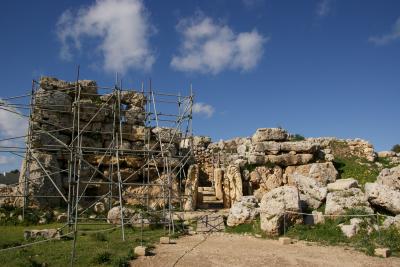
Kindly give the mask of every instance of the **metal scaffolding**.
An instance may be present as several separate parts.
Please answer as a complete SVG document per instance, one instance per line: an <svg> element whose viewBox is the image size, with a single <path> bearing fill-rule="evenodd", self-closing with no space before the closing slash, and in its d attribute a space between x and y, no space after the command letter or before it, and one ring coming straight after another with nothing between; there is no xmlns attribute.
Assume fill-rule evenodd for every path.
<svg viewBox="0 0 400 267"><path fill-rule="evenodd" d="M185 199L182 188L182 181L186 176L187 168L193 158L192 152L192 121L193 93L191 87L188 95L162 93L152 89L151 80L145 90L143 82L140 90L135 92L142 99L145 110L138 124L144 132L140 147L126 147L125 137L133 133L126 122L128 114L125 106L120 99L133 90L123 89L122 82L117 78L114 87L102 87L95 85L94 89L104 92L102 102L89 107L85 106L84 98L99 97L82 90L78 69L76 81L69 87L57 89L74 97L71 105L64 105L56 102L52 105L42 105L38 99L38 95L47 93L40 90L40 83L33 80L31 92L25 95L1 99L0 108L23 117L29 121L26 135L0 140L0 153L7 153L24 158L19 183L15 186L19 189L12 195L1 195L0 197L12 197L21 204L24 216L27 208L32 206L35 201L45 200L53 203L59 201L61 207L66 208L67 219L63 228L68 229L73 239L73 246L71 252L71 266L76 256L77 232L80 224L103 224L108 220L104 216L91 220L84 215L100 201L107 204L107 210L119 205L120 215L121 238L125 241L125 225L132 220L125 212L126 203L132 202L141 207L139 218L141 233L143 233L145 215L157 218L148 223L163 224L170 235L174 233L175 229L173 214L176 210L181 210ZM64 114L71 117L72 125L67 125L51 119L35 123L41 113L58 114ZM45 179L53 185L51 192L36 192L32 189L38 179ZM41 153L49 153L63 159L66 164L58 166L44 162ZM95 146L86 141L88 134L95 137L99 135L107 139L107 145ZM97 117L104 113L112 119L111 125L99 125L95 130L93 124L98 121ZM67 178L67 186L61 187L54 178L57 175ZM158 197L163 205L161 209L152 208L149 203ZM126 171L127 160L138 161L136 168ZM38 135L48 140L45 145L37 145ZM33 177L31 171L40 167L41 177ZM155 188L159 188L162 195L154 196L149 193ZM21 144L6 145L15 140L21 140ZM152 131L152 129L169 129L168 134L162 131ZM68 136L65 140L59 136ZM99 187L103 190L93 190ZM172 183L178 183L177 187Z"/></svg>

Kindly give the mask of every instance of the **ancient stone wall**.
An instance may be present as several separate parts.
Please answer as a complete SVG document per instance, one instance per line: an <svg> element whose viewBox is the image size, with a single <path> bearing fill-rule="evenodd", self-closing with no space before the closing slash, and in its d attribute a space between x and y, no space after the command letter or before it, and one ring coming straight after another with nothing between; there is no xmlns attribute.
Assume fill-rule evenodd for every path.
<svg viewBox="0 0 400 267"><path fill-rule="evenodd" d="M79 193L91 200L111 192L114 197L113 202L117 200L118 187L108 181L118 181L120 175L125 184L123 197L126 202L134 204L142 204L146 201L154 208L166 204L159 200L160 189L150 189L144 184L157 182L161 184L167 184L165 180L170 178L163 175L167 157L169 166L174 169L179 163L178 153L180 148L181 134L177 129L145 126L146 116L145 108L147 101L145 94L135 91L108 90L109 93L101 94L95 81L83 80L76 82L68 82L49 77L43 77L40 81L40 87L35 93L33 99L33 108L31 116L31 139L27 141L31 149L28 158L27 166L29 173L29 188L24 188L24 175L21 175L18 191L22 194L27 191L30 196L30 205L43 207L48 206L52 207L62 205L62 197L45 198L39 196L60 196L60 192L66 196L69 189L69 178L74 183L79 180L81 184ZM172 186L179 196L178 182L175 177L171 180ZM131 183L143 184L143 186L135 186ZM151 195L145 199L143 194ZM70 177L68 173L76 173ZM118 157L115 155L118 148ZM20 198L19 205L23 202ZM152 199L153 194L157 196Z"/></svg>

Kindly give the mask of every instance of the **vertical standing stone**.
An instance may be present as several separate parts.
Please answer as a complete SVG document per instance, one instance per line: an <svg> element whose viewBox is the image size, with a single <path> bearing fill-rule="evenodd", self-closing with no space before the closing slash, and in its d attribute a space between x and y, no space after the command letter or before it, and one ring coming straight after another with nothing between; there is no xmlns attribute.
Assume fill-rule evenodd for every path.
<svg viewBox="0 0 400 267"><path fill-rule="evenodd" d="M192 164L189 168L185 185L185 195L186 199L184 205L184 210L187 211L192 211L196 208L197 202L198 183L199 177L199 168L197 164Z"/></svg>
<svg viewBox="0 0 400 267"><path fill-rule="evenodd" d="M219 168L216 168L214 171L214 181L215 193L216 197L218 200L222 200L223 198L223 181L224 173L223 169Z"/></svg>
<svg viewBox="0 0 400 267"><path fill-rule="evenodd" d="M223 186L224 186L223 191L224 195L223 197L224 207L226 208L230 208L235 201L239 201L243 195L242 179L241 176L240 167L237 165L229 165L223 180L224 181Z"/></svg>

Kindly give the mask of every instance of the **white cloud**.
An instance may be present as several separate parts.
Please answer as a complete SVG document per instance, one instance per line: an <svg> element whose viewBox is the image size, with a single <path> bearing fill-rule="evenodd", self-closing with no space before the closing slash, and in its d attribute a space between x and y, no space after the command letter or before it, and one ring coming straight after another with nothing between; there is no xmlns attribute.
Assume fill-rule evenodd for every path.
<svg viewBox="0 0 400 267"><path fill-rule="evenodd" d="M203 16L200 12L193 18L182 19L177 26L177 31L181 33L183 40L179 54L172 57L171 66L175 69L180 71L208 73L216 74L227 69L234 69L244 71L252 70L259 62L264 52L264 44L269 40L254 30L248 32L244 32L237 34L228 26L214 22L212 18Z"/></svg>
<svg viewBox="0 0 400 267"><path fill-rule="evenodd" d="M14 113L20 113L20 111L12 107L8 107L6 103L0 99L0 137L3 138L21 136L25 135L26 133L28 122L26 118Z"/></svg>
<svg viewBox="0 0 400 267"><path fill-rule="evenodd" d="M322 0L317 4L316 13L319 17L324 17L328 15L331 11L332 7L332 4L333 0Z"/></svg>
<svg viewBox="0 0 400 267"><path fill-rule="evenodd" d="M400 18L398 18L394 25L393 24L392 30L390 33L382 35L383 36L373 36L369 38L369 42L370 42L376 45L385 45L397 40L400 39Z"/></svg>
<svg viewBox="0 0 400 267"><path fill-rule="evenodd" d="M193 109L193 113L198 114L203 114L207 117L210 118L213 114L215 111L214 107L211 106L211 105L199 102L200 103L197 103L193 104L192 111Z"/></svg>
<svg viewBox="0 0 400 267"><path fill-rule="evenodd" d="M9 104L0 99L0 140L15 137L25 136L27 132L28 122L27 118L16 114L21 112L17 109L6 105ZM1 153L0 158L0 168L5 170L18 168L20 161L11 154L7 153ZM25 138L23 137L22 138L0 141L0 147L23 147L24 145ZM8 109L9 111L4 110Z"/></svg>
<svg viewBox="0 0 400 267"><path fill-rule="evenodd" d="M104 70L111 72L117 71L123 73L131 68L138 69L149 70L155 61L155 56L149 44L149 38L156 31L149 21L149 15L144 5L142 0L97 0L93 5L79 9L76 13L69 10L65 11L60 17L57 24L57 35L62 45L60 53L61 57L66 60L71 60L73 56L73 49L82 50L82 43L85 38L92 38L99 43L97 49L100 50L104 59Z"/></svg>
<svg viewBox="0 0 400 267"><path fill-rule="evenodd" d="M11 163L15 163L16 161L15 157L12 157L0 155L0 165L7 165Z"/></svg>

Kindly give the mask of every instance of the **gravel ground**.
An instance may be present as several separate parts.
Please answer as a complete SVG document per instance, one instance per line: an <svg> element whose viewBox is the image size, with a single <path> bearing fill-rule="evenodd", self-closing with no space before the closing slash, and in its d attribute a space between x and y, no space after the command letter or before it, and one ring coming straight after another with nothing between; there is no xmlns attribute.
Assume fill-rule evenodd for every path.
<svg viewBox="0 0 400 267"><path fill-rule="evenodd" d="M354 250L350 248L335 246L323 246L299 241L289 245L282 245L276 240L263 239L250 236L246 236L222 233L216 233L209 235L200 235L186 236L178 239L175 244L161 245L157 245L154 251L155 255L139 258L131 262L131 266L203 266L304 266L310 267L317 266L329 267L330 266L380 266L385 267L400 266L400 258L381 258L368 256L363 253Z"/></svg>

